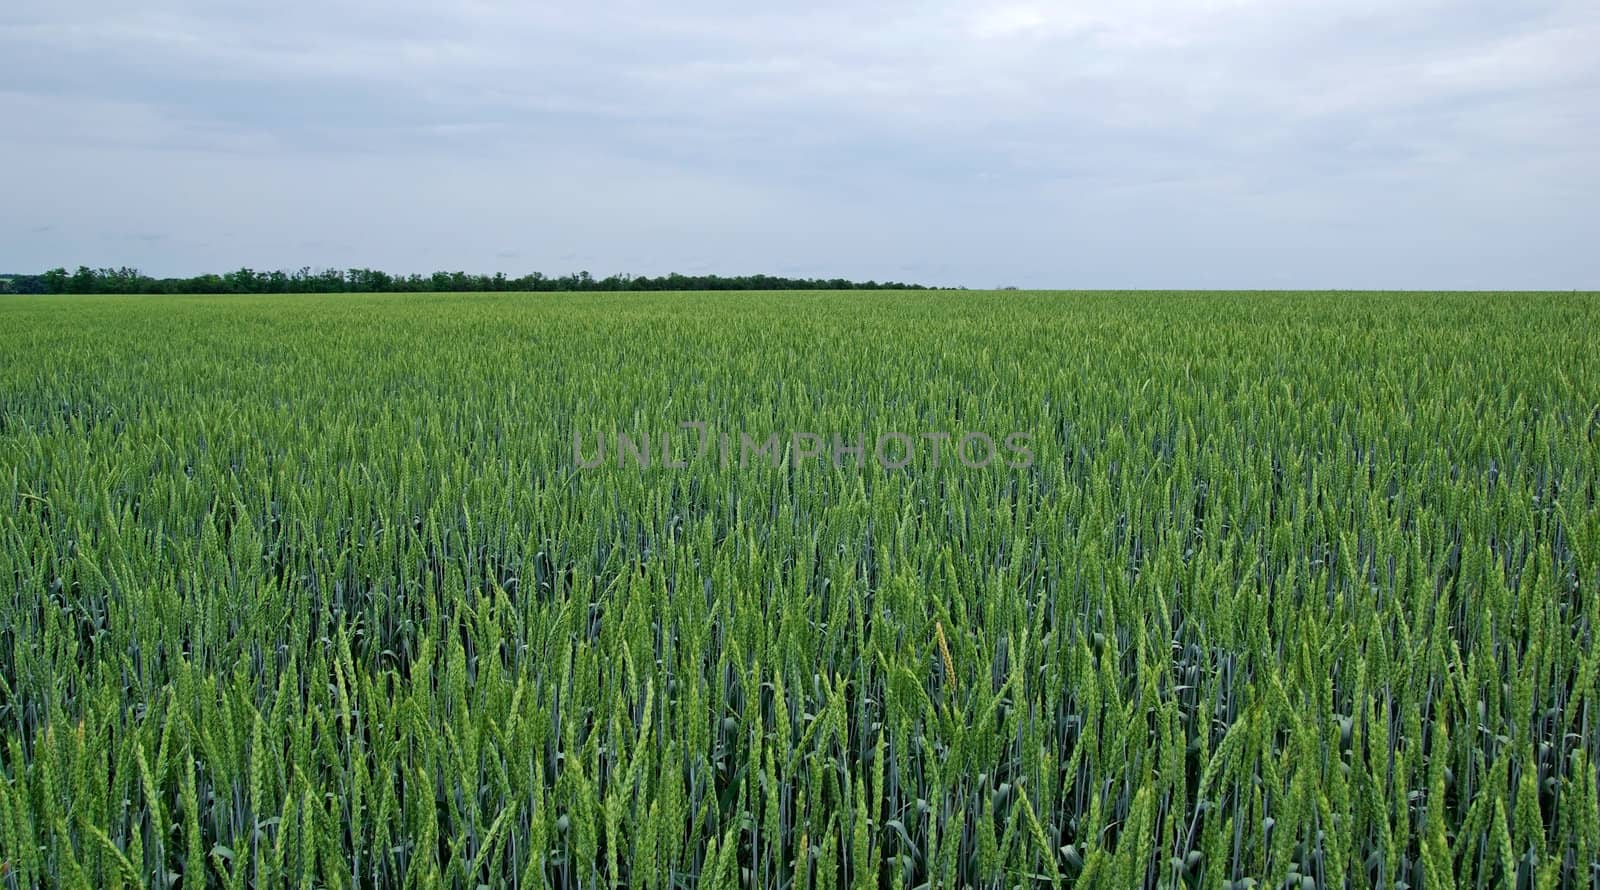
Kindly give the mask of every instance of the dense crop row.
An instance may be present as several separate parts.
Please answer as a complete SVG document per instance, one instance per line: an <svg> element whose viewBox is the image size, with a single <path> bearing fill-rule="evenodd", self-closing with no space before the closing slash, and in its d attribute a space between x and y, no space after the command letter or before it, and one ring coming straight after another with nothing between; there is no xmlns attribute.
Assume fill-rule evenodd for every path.
<svg viewBox="0 0 1600 890"><path fill-rule="evenodd" d="M1592 295L785 294L781 295L29 298L0 306L0 886L935 887L1582 887L1600 880L1600 302ZM858 463L577 469L574 433L659 434L691 419L729 431L1030 433L1038 459L1028 467Z"/></svg>

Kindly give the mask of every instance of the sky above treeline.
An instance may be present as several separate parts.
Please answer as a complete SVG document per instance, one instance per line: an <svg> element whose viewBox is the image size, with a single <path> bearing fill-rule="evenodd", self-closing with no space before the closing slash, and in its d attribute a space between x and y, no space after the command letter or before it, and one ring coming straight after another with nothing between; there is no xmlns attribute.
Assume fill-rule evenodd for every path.
<svg viewBox="0 0 1600 890"><path fill-rule="evenodd" d="M767 273L973 286L1216 288L1600 288L1600 21L1595 0L1504 2L1409 0L1086 0L1072 3L810 2L801 4L593 2L567 4L342 0L206 3L13 0L0 5L0 272L127 264L159 277L250 268L371 267L397 272Z"/></svg>

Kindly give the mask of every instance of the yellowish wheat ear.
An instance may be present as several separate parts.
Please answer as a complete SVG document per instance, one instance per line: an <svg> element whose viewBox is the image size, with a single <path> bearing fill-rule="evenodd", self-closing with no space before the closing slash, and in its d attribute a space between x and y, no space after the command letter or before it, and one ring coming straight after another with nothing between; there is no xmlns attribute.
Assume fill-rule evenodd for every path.
<svg viewBox="0 0 1600 890"><path fill-rule="evenodd" d="M957 681L945 634L942 627L942 622L936 621L935 629L937 643L946 676L951 686L955 688Z"/></svg>

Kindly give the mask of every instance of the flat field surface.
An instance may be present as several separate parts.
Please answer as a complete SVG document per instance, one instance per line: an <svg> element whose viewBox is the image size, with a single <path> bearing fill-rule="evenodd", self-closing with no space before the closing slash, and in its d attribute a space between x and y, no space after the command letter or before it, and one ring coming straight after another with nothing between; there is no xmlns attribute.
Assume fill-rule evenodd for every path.
<svg viewBox="0 0 1600 890"><path fill-rule="evenodd" d="M1012 292L11 298L0 307L0 886L911 887L1586 887L1600 879L1600 296L1592 294L1016 293ZM964 434L1024 435L1032 459L954 460L948 448ZM907 466L881 466L873 444L892 432L913 437ZM617 461L616 432L651 442L653 466ZM741 432L782 452L743 460Z"/></svg>

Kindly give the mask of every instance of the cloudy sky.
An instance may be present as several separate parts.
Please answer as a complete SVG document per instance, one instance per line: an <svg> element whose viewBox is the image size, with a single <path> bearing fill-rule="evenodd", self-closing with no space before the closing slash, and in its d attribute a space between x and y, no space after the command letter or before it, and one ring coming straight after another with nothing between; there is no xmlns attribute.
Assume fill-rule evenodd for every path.
<svg viewBox="0 0 1600 890"><path fill-rule="evenodd" d="M972 286L1217 287L1600 288L1600 5L1592 0L1086 0L1056 3L896 2L525 2L7 0L0 20L0 272L127 264L161 276L233 269L372 266L394 271L703 272L844 276Z"/></svg>

